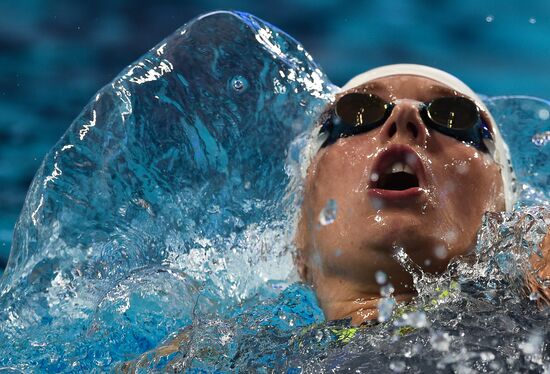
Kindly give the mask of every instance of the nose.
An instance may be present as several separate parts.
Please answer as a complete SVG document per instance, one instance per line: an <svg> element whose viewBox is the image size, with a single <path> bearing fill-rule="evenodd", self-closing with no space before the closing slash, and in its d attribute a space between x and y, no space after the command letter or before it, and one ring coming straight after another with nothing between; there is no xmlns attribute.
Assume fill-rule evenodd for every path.
<svg viewBox="0 0 550 374"><path fill-rule="evenodd" d="M394 101L394 107L390 115L386 121L382 126L380 133L383 141L388 141L393 140L407 143L411 142L418 145L425 146L429 135L428 130L424 123L420 114L421 103L415 100L402 99Z"/></svg>

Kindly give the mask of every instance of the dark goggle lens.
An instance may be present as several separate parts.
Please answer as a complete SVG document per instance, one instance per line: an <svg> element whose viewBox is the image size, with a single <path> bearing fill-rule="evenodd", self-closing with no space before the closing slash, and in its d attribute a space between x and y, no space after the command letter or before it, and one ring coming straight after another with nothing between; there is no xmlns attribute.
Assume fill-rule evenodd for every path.
<svg viewBox="0 0 550 374"><path fill-rule="evenodd" d="M377 124L383 120L386 114L388 104L376 95L370 94L351 93L344 96L339 99L336 105L336 115L344 121L347 125L356 127L361 126Z"/></svg>
<svg viewBox="0 0 550 374"><path fill-rule="evenodd" d="M476 125L480 119L478 109L475 103L468 99L463 97L444 97L436 99L429 103L426 109L427 114L430 120L437 125L448 129L465 130L470 129Z"/></svg>

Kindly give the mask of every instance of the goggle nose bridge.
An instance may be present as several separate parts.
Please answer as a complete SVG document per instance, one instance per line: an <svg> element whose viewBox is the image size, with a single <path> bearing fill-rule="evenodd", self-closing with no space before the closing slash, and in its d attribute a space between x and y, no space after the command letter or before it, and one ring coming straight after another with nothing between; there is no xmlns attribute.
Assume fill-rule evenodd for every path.
<svg viewBox="0 0 550 374"><path fill-rule="evenodd" d="M418 109L422 109L422 108L427 105L423 102L418 100L405 98L403 99L398 99L394 100L387 104L395 105L393 106L398 105L402 103L408 103L415 104L415 105Z"/></svg>

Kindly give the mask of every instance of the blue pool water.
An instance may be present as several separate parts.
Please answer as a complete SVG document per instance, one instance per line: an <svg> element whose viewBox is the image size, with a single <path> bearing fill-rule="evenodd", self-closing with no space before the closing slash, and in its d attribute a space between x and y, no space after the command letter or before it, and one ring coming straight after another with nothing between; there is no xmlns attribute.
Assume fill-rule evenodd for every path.
<svg viewBox="0 0 550 374"><path fill-rule="evenodd" d="M97 93L44 160L32 184L15 231L12 253L0 287L0 349L4 354L0 364L15 371L106 371L157 347L170 336L184 330L192 337L176 351L166 355L144 354L141 366L151 369L202 369L313 372L344 369L426 372L436 370L549 371L547 311L535 307L537 295L524 296L518 273L547 230L550 171L548 137L549 102L530 97L489 97L485 98L510 146L522 192L516 212L486 216L473 263L454 263L448 272L437 278L420 272L402 256L403 265L413 271L420 294L411 313L389 315L386 323L360 331L346 345L334 340L310 289L298 283L292 262L292 237L301 190L300 169L309 128L337 89L299 43L276 28L246 13L219 12L192 20L156 46ZM441 290L448 290L449 297L440 298Z"/></svg>

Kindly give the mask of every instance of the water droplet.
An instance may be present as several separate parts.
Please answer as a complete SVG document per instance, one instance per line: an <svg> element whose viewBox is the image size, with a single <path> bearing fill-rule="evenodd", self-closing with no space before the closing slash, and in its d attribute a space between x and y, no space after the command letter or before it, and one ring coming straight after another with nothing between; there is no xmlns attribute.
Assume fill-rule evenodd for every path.
<svg viewBox="0 0 550 374"><path fill-rule="evenodd" d="M390 297L393 293L395 290L392 284L390 283L389 283L382 287L381 286L380 292L381 296L386 297Z"/></svg>
<svg viewBox="0 0 550 374"><path fill-rule="evenodd" d="M481 352L480 355L481 360L485 362L491 361L495 359L495 355L491 352Z"/></svg>
<svg viewBox="0 0 550 374"><path fill-rule="evenodd" d="M432 334L430 338L430 342L432 346L432 348L438 351L448 351L449 349L450 344L451 340L450 336L445 332L437 331Z"/></svg>
<svg viewBox="0 0 550 374"><path fill-rule="evenodd" d="M535 134L531 139L533 143L537 146L544 146L548 143L550 142L550 131L543 131L545 132Z"/></svg>
<svg viewBox="0 0 550 374"><path fill-rule="evenodd" d="M418 344L414 344L411 346L407 346L404 352L403 353L406 358L410 358L417 354L421 351L421 346Z"/></svg>
<svg viewBox="0 0 550 374"><path fill-rule="evenodd" d="M402 372L406 369L406 365L405 362L401 361L392 361L390 364L390 369L395 372Z"/></svg>
<svg viewBox="0 0 550 374"><path fill-rule="evenodd" d="M329 199L326 205L323 209L319 215L319 220L320 224L324 226L332 223L335 221L337 212L337 204L335 200L333 199Z"/></svg>
<svg viewBox="0 0 550 374"><path fill-rule="evenodd" d="M319 342L323 339L323 332L322 330L318 330L316 333L315 337L318 343Z"/></svg>
<svg viewBox="0 0 550 374"><path fill-rule="evenodd" d="M434 249L434 255L439 259L445 259L447 255L447 249L442 245L437 245Z"/></svg>
<svg viewBox="0 0 550 374"><path fill-rule="evenodd" d="M448 243L454 242L456 241L458 236L456 231L450 230L452 231L448 231L444 236L445 241Z"/></svg>
<svg viewBox="0 0 550 374"><path fill-rule="evenodd" d="M543 340L541 335L534 333L532 334L531 334L526 342L523 342L518 345L519 347L525 354L530 355L540 353L541 347L542 349Z"/></svg>
<svg viewBox="0 0 550 374"><path fill-rule="evenodd" d="M396 303L394 299L392 298L384 298L379 301L378 306L378 321L380 322L384 322L388 321L391 317Z"/></svg>
<svg viewBox="0 0 550 374"><path fill-rule="evenodd" d="M488 23L490 23L494 21L494 16L492 15L488 15L487 17L486 15L485 21Z"/></svg>
<svg viewBox="0 0 550 374"><path fill-rule="evenodd" d="M245 91L248 87L248 81L242 76L238 75L238 76L233 77L230 84L234 91L241 92Z"/></svg>
<svg viewBox="0 0 550 374"><path fill-rule="evenodd" d="M418 312L406 313L403 317L404 321L405 319L406 324L412 327L417 328L422 328L428 326L428 322L426 318L426 314L422 311L416 311Z"/></svg>
<svg viewBox="0 0 550 374"><path fill-rule="evenodd" d="M374 182L378 181L379 177L378 173L374 172L373 172L370 177L370 179L373 183Z"/></svg>
<svg viewBox="0 0 550 374"><path fill-rule="evenodd" d="M536 18L532 17L530 18L529 18L528 22L531 24L535 24L537 22Z"/></svg>
<svg viewBox="0 0 550 374"><path fill-rule="evenodd" d="M469 169L469 165L466 163L462 163L456 166L456 170L458 173L463 175L468 173Z"/></svg>
<svg viewBox="0 0 550 374"><path fill-rule="evenodd" d="M382 200L377 198L373 198L371 201L371 203L373 207L375 210L379 210L383 208L383 204L384 205Z"/></svg>
<svg viewBox="0 0 550 374"><path fill-rule="evenodd" d="M386 283L387 281L387 276L385 272L379 270L375 272L375 276L376 282L380 285L382 285Z"/></svg>

